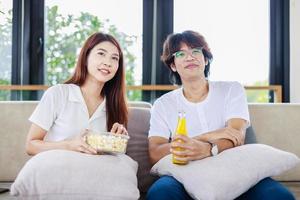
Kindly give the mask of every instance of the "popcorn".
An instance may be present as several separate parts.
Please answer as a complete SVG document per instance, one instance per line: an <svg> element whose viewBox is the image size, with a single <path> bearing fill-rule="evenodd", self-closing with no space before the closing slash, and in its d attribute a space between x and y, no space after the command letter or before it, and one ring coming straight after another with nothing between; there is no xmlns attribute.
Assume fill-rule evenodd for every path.
<svg viewBox="0 0 300 200"><path fill-rule="evenodd" d="M124 135L111 133L110 132L98 133L92 131L87 135L86 139L86 143L100 152L106 152L121 153L125 153L129 137L128 135Z"/></svg>

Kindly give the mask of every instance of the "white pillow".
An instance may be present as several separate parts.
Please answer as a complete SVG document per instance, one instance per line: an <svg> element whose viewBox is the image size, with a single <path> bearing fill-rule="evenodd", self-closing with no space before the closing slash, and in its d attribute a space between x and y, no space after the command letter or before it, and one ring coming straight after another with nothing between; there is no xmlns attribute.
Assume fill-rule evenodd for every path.
<svg viewBox="0 0 300 200"><path fill-rule="evenodd" d="M35 156L28 161L18 175L15 181L11 187L11 194L27 200L40 199L51 199L60 200L70 199L74 200L81 199L105 199L109 200L126 199L130 200L139 198L139 191L137 187L137 163L125 154L111 155L90 155L72 151L60 150L52 150L40 153Z"/></svg>
<svg viewBox="0 0 300 200"><path fill-rule="evenodd" d="M218 199L227 200L236 198L245 192L257 183L264 178L277 175L296 166L300 159L294 154L287 152L262 144L249 144L226 150L214 157L209 157L202 160L193 161L188 164L183 166L173 164L171 155L167 155L152 167L151 172L155 174L172 176L183 184L190 196L196 199L202 199L209 200Z"/></svg>

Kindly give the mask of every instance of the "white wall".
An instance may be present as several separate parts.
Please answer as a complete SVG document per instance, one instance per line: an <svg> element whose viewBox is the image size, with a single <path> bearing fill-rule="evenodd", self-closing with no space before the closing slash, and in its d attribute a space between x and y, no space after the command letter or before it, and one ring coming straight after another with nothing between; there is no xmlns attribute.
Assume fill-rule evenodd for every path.
<svg viewBox="0 0 300 200"><path fill-rule="evenodd" d="M298 0L290 0L290 101L293 103L300 103L300 1Z"/></svg>

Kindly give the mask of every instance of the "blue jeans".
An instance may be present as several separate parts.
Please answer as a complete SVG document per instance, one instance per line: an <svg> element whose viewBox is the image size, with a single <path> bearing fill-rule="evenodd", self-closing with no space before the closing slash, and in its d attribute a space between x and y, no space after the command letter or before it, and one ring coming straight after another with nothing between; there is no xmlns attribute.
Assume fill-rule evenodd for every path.
<svg viewBox="0 0 300 200"><path fill-rule="evenodd" d="M236 199L237 200L295 200L295 198L291 192L286 188L278 182L270 178L265 178L258 183ZM148 191L147 196L146 195L147 200L192 200L192 199L185 190L182 184L177 181L177 180L170 176L164 176L159 179L152 185Z"/></svg>

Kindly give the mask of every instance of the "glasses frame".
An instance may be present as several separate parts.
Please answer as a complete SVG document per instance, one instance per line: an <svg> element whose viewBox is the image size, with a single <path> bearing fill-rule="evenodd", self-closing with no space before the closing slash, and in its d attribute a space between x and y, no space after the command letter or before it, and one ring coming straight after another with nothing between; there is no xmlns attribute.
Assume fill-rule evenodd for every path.
<svg viewBox="0 0 300 200"><path fill-rule="evenodd" d="M189 55L194 58L198 58L196 57L192 54L193 50L198 49L196 50L201 50L202 54L203 55L204 55L203 52L203 47L196 47L188 50L181 50L177 51L172 54L173 57L178 59L182 59L182 60L187 58L188 54ZM179 52L185 52L187 53L186 56L185 56L181 58L176 57L176 54Z"/></svg>

